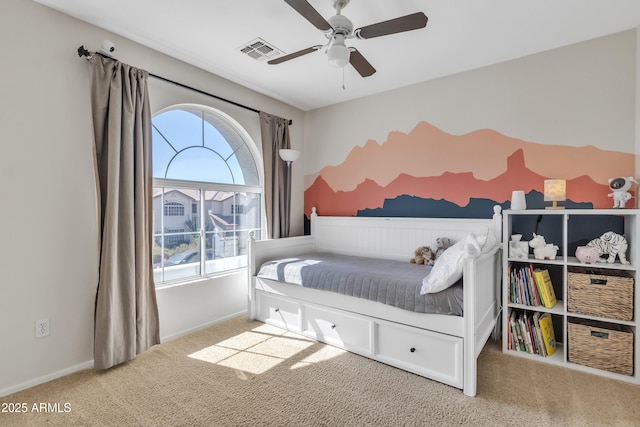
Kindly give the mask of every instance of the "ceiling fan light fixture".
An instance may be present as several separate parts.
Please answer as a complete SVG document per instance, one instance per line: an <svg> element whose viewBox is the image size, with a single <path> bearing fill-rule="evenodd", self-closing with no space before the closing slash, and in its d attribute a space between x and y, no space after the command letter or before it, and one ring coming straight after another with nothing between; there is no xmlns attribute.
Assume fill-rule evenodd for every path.
<svg viewBox="0 0 640 427"><path fill-rule="evenodd" d="M329 64L335 67L340 68L345 67L349 63L350 57L350 50L346 46L344 42L344 36L336 35L333 42L329 48L327 52Z"/></svg>
<svg viewBox="0 0 640 427"><path fill-rule="evenodd" d="M343 68L349 64L364 78L372 75L377 71L355 47L349 47L345 46L345 40L354 38L363 39L375 38L424 28L427 24L428 18L422 11L357 28L354 32L353 22L341 13L343 8L349 4L350 0L330 0L337 13L327 20L306 0L283 0L304 18L322 32L329 41L326 52L329 64L334 67ZM314 46L268 61L269 64L278 64L319 50L323 46Z"/></svg>
<svg viewBox="0 0 640 427"><path fill-rule="evenodd" d="M329 64L335 67L340 68L345 67L349 62L350 52L348 48L344 45L335 45L330 48L328 52Z"/></svg>

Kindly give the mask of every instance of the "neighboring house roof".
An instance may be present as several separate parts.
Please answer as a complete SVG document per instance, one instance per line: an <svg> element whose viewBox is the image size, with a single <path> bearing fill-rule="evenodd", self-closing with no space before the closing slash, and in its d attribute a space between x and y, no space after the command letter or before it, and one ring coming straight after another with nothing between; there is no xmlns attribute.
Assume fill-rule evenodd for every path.
<svg viewBox="0 0 640 427"><path fill-rule="evenodd" d="M232 192L225 192L217 191L212 198L211 198L207 200L215 201L219 201L221 202L226 200L233 196L235 194Z"/></svg>
<svg viewBox="0 0 640 427"><path fill-rule="evenodd" d="M218 229L223 230L227 230L231 228L235 225L233 216L222 215L213 213L212 211L208 211L208 214L211 220Z"/></svg>
<svg viewBox="0 0 640 427"><path fill-rule="evenodd" d="M166 191L165 195L173 193L179 193L184 195L194 201L197 201L199 198L199 194L198 190L178 189L173 189ZM161 197L163 189L161 188L153 188L153 198Z"/></svg>

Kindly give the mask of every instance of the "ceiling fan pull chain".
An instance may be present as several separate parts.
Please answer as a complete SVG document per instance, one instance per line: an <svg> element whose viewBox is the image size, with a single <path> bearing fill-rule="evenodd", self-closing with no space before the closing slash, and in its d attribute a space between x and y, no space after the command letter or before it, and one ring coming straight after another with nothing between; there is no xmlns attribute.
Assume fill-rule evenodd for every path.
<svg viewBox="0 0 640 427"><path fill-rule="evenodd" d="M346 90L345 84L344 71L345 67L342 67L342 81L343 79L342 85L342 89L345 90Z"/></svg>

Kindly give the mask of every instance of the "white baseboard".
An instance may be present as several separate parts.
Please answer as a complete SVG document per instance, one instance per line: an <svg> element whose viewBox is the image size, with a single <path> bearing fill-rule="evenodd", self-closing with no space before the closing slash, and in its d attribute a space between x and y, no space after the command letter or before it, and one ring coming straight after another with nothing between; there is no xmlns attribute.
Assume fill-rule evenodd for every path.
<svg viewBox="0 0 640 427"><path fill-rule="evenodd" d="M188 329L180 332L171 334L166 336L161 336L161 342L167 342L172 340L189 334L206 328L214 325L231 319L243 315L247 315L248 311L243 309L242 311L222 317Z"/></svg>
<svg viewBox="0 0 640 427"><path fill-rule="evenodd" d="M92 369L94 365L93 359L55 372L20 383L0 390L0 397L4 397L17 392L42 384L85 369ZM197 331L231 319L243 315L247 315L247 309L239 312L190 328L186 330L163 337L161 337L161 342L166 342Z"/></svg>
<svg viewBox="0 0 640 427"><path fill-rule="evenodd" d="M4 397L17 392L42 384L82 370L93 368L94 364L93 360L85 362L76 365L29 380L0 390L0 397Z"/></svg>

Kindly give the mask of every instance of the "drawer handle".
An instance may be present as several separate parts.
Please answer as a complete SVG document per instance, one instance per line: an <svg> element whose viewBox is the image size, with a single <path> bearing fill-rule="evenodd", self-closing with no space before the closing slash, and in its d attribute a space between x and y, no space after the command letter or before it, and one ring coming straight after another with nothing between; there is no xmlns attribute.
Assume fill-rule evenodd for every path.
<svg viewBox="0 0 640 427"><path fill-rule="evenodd" d="M410 348L410 352L413 353L416 351L415 347L411 347L413 348Z"/></svg>
<svg viewBox="0 0 640 427"><path fill-rule="evenodd" d="M331 326L331 329L335 329L336 327L335 323L334 325L333 323Z"/></svg>

